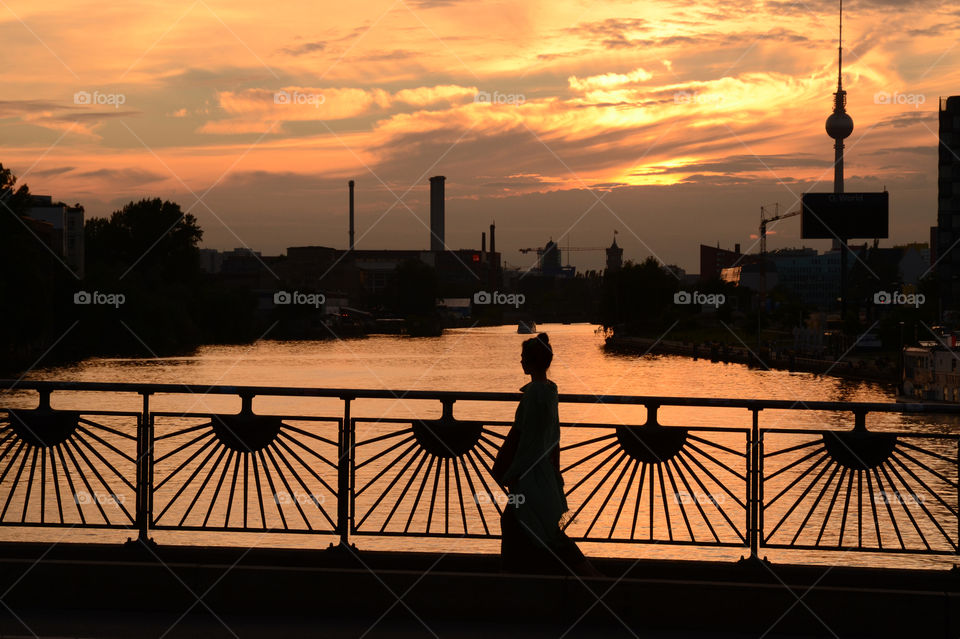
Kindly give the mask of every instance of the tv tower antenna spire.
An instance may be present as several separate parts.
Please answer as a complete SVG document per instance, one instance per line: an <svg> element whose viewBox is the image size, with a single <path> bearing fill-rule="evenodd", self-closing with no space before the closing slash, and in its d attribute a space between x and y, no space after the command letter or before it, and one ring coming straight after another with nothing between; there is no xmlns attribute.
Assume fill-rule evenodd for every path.
<svg viewBox="0 0 960 639"><path fill-rule="evenodd" d="M838 41L838 79L837 90L834 96L834 108L832 114L826 119L826 131L830 137L834 139L835 158L834 193L843 193L843 155L844 145L843 140L850 136L853 130L853 120L846 112L846 92L842 86L842 0L840 0L839 34Z"/></svg>
<svg viewBox="0 0 960 639"><path fill-rule="evenodd" d="M842 9L843 1L839 0L839 26L838 49L838 92L842 92Z"/></svg>

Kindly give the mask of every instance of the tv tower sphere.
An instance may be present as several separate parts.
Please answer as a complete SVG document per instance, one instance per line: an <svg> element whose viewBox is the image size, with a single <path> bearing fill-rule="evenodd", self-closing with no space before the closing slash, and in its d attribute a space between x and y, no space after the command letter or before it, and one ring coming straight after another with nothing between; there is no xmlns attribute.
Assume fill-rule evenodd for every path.
<svg viewBox="0 0 960 639"><path fill-rule="evenodd" d="M844 139L848 137L852 134L854 128L854 124L852 119L841 106L840 109L834 111L826 120L825 126L827 134L832 138L836 140Z"/></svg>

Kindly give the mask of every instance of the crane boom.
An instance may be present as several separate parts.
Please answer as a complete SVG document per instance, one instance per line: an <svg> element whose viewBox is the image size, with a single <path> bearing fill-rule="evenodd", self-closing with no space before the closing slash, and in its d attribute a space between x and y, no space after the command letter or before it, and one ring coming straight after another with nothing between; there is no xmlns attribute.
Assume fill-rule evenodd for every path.
<svg viewBox="0 0 960 639"><path fill-rule="evenodd" d="M607 247L558 247L557 250L562 250L563 252L572 251L599 251L606 250ZM535 252L543 253L545 250L542 246L537 248L526 248L518 249L519 252L526 254L526 253Z"/></svg>
<svg viewBox="0 0 960 639"><path fill-rule="evenodd" d="M784 214L779 214L779 204L775 204L775 212L774 217L766 218L766 208L761 205L761 218L759 230L760 244L760 252L761 256L766 256L766 245L767 223L773 222L793 217L800 214L802 210L798 209Z"/></svg>
<svg viewBox="0 0 960 639"><path fill-rule="evenodd" d="M538 247L536 248L524 248L518 249L519 252L525 254L535 252L537 256L537 261L536 270L542 270L542 260L543 256L546 251L546 247ZM571 251L605 251L607 247L560 247L559 245L555 245L557 250L561 255L565 252L569 253ZM569 267L569 256L567 262Z"/></svg>

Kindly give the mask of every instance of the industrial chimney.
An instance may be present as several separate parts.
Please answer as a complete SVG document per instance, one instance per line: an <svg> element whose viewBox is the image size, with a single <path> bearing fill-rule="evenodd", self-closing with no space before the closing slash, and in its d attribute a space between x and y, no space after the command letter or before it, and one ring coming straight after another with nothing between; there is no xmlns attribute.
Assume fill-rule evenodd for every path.
<svg viewBox="0 0 960 639"><path fill-rule="evenodd" d="M444 233L445 211L445 176L435 176L430 178L431 189L430 194L430 251L443 251L445 248Z"/></svg>
<svg viewBox="0 0 960 639"><path fill-rule="evenodd" d="M482 231L481 236L481 253L484 254L486 253L486 233Z"/></svg>
<svg viewBox="0 0 960 639"><path fill-rule="evenodd" d="M488 270L489 280L489 286L491 290L496 290L499 286L499 270L495 253L496 253L495 238L495 224L491 223L489 231L490 239L490 250L488 254L489 266Z"/></svg>
<svg viewBox="0 0 960 639"><path fill-rule="evenodd" d="M348 184L349 186L349 249L352 251L355 247L354 207L354 190L355 182L351 179Z"/></svg>

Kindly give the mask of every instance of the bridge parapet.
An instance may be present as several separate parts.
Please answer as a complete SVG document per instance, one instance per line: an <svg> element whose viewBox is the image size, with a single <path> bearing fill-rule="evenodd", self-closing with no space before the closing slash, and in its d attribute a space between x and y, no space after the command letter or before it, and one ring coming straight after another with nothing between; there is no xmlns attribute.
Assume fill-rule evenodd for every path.
<svg viewBox="0 0 960 639"><path fill-rule="evenodd" d="M25 409L9 392L0 394L0 527L130 530L146 541L152 532L209 534L220 543L232 543L222 533L277 533L325 535L346 545L358 537L497 539L503 505L524 495L505 495L489 472L511 423L505 419L456 418L456 402L483 402L504 407L517 403L520 393L510 393L14 381L0 382L0 389L37 393L37 408ZM958 551L958 434L939 425L874 429L869 422L878 414L960 416L960 407L944 405L819 402L672 397L560 395L561 406L643 407L645 420L562 423L559 460L571 509L563 524L572 538L590 542L738 548L755 558L766 548L846 552L862 551L954 556ZM241 401L237 413L157 410L157 395L233 396ZM661 408L734 409L741 425L661 424ZM439 402L440 417L414 411L412 416L356 416L356 404L368 400ZM254 410L254 398L325 398L341 406L327 415L297 410L264 415ZM140 396L140 411L52 407L51 396L109 397L118 394ZM760 425L763 411L826 416L831 426L789 427Z"/></svg>

